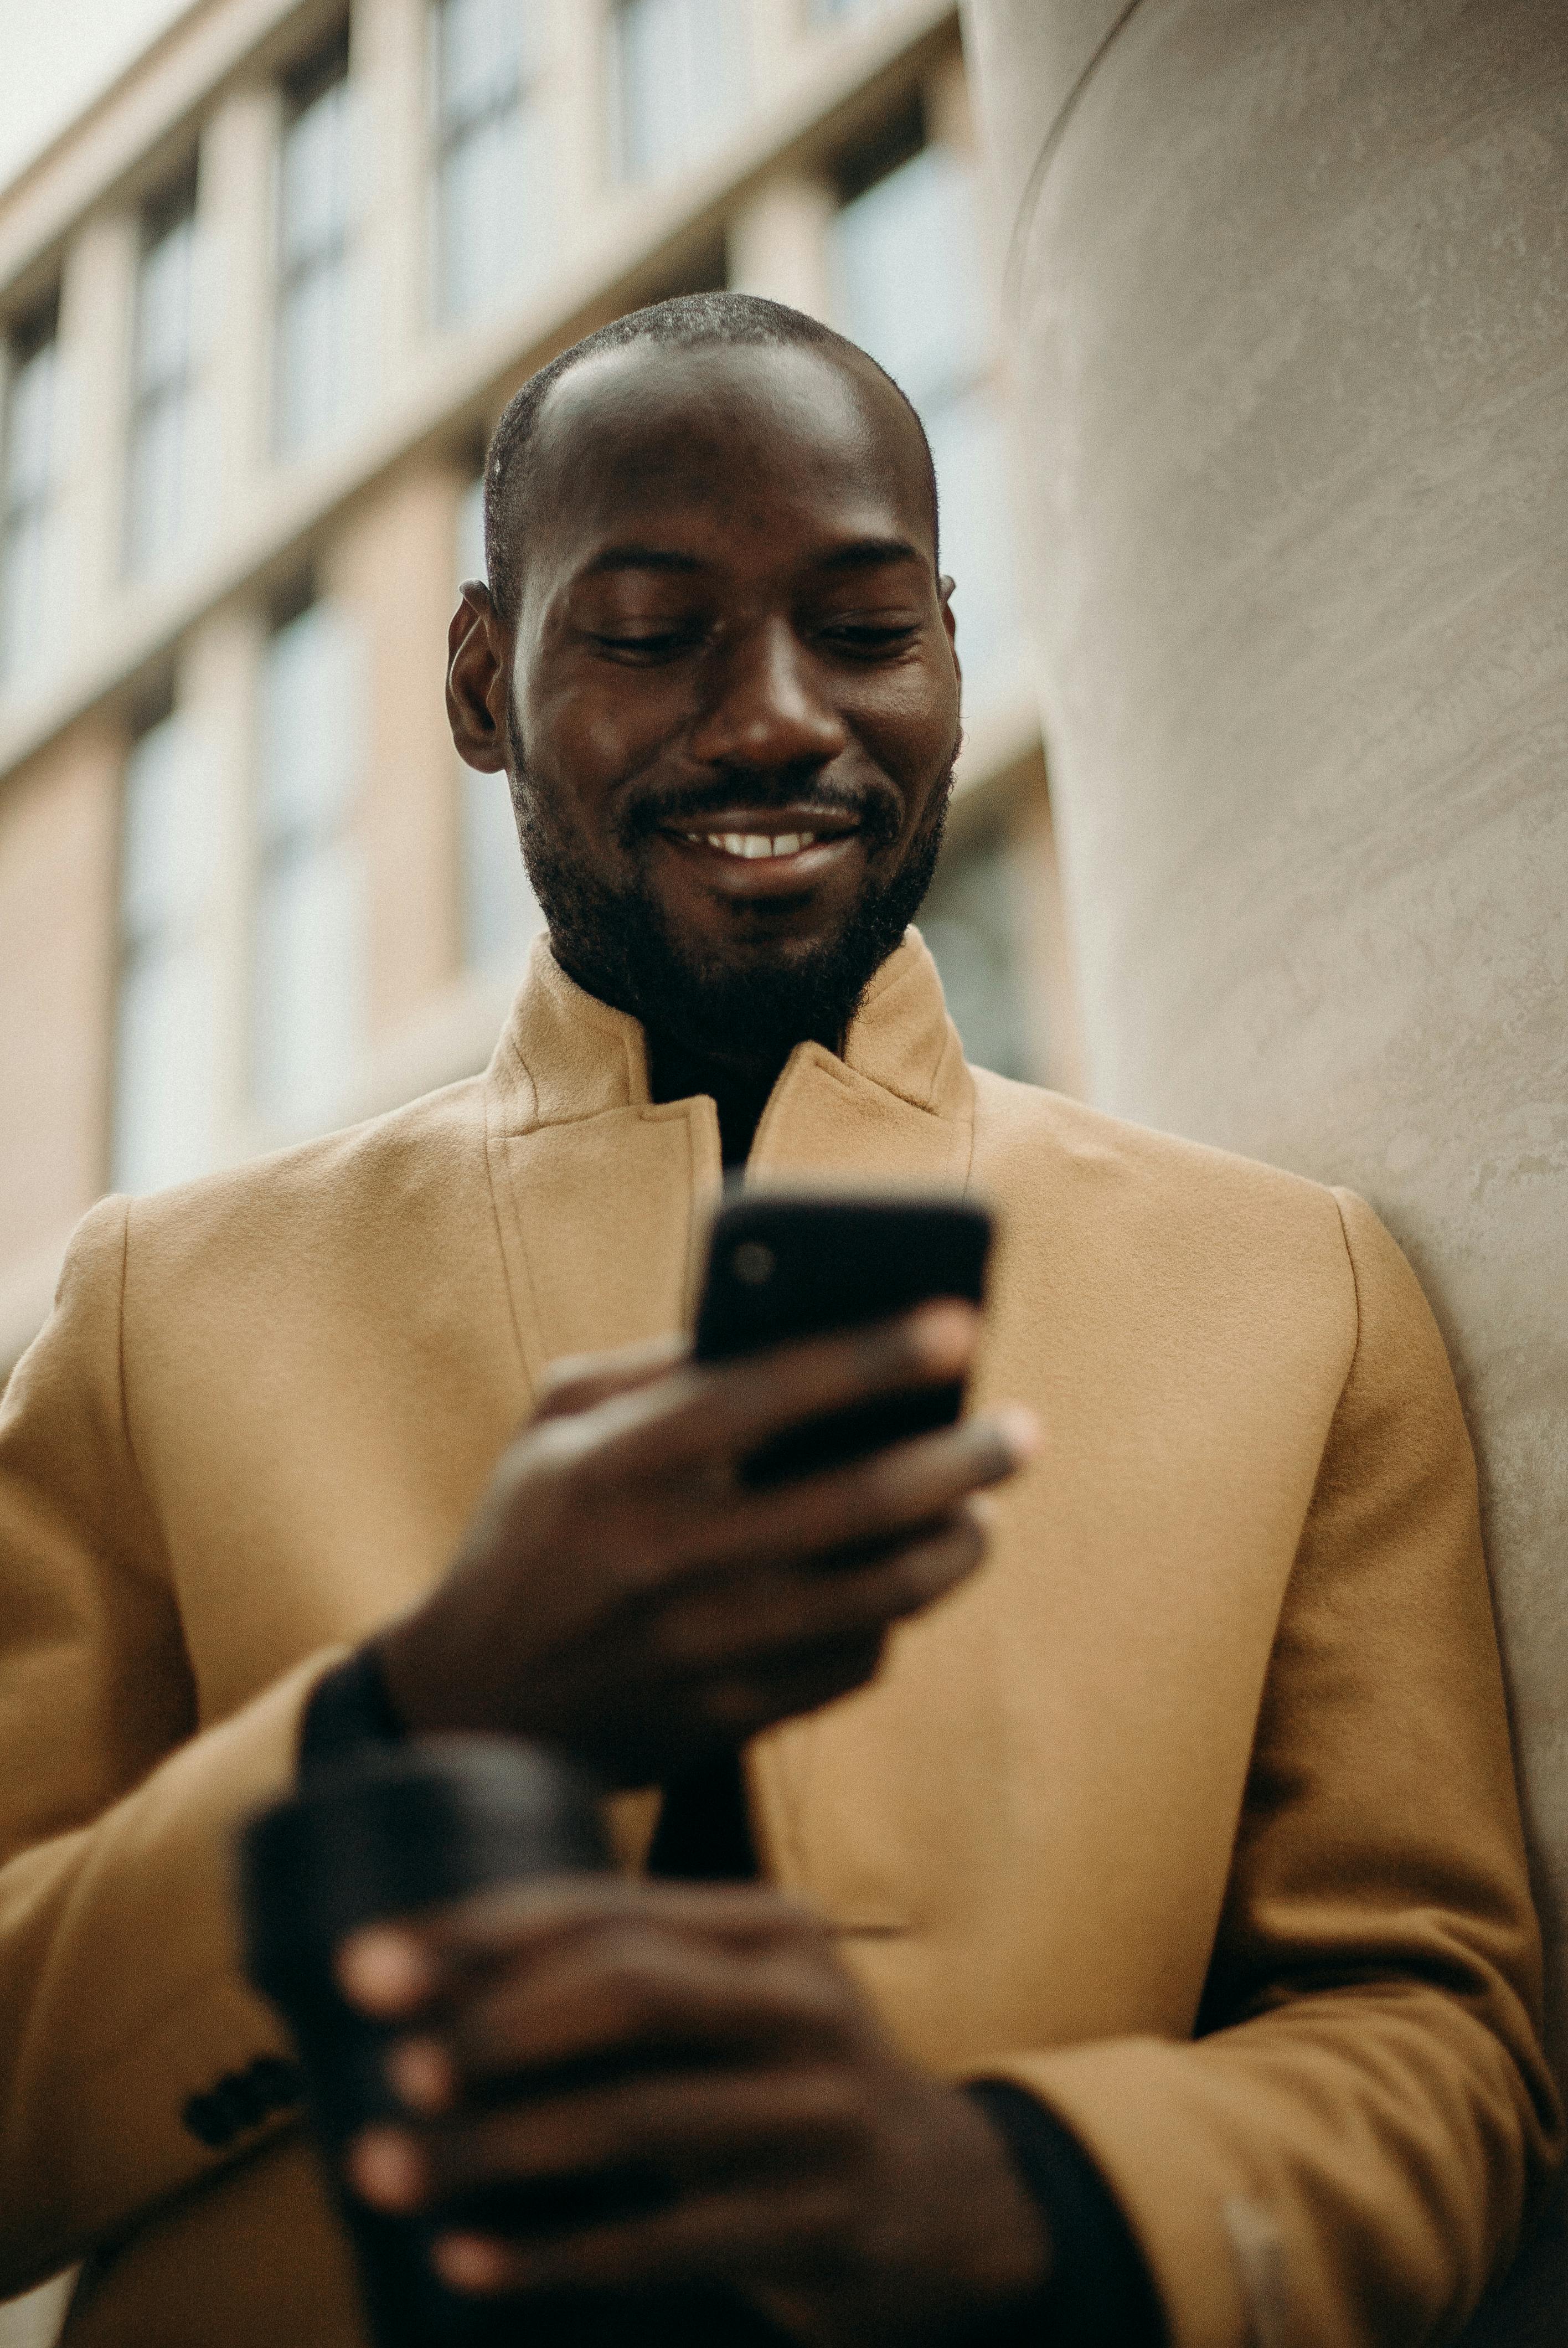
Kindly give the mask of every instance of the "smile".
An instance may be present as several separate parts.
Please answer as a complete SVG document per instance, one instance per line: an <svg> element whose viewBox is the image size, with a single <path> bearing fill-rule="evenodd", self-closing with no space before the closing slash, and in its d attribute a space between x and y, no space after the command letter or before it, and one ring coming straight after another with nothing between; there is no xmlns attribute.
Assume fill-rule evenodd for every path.
<svg viewBox="0 0 1568 2348"><path fill-rule="evenodd" d="M861 827L852 815L802 804L783 808L733 807L714 810L709 817L662 827L662 838L670 850L724 902L752 904L793 900L817 888L842 867L865 856L866 844Z"/></svg>
<svg viewBox="0 0 1568 2348"><path fill-rule="evenodd" d="M682 836L692 845L702 845L733 857L749 860L794 856L815 842L817 835L814 830L800 830L770 835L755 832L685 832Z"/></svg>

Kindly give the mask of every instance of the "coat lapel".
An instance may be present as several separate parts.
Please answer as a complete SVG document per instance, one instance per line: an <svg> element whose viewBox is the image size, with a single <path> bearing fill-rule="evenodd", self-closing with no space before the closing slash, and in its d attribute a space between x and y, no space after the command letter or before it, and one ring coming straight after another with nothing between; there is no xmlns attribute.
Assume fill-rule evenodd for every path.
<svg viewBox="0 0 1568 2348"><path fill-rule="evenodd" d="M706 1098L656 1105L649 1097L645 1042L640 1023L588 995L563 974L542 940L487 1075L487 1136L491 1181L519 1349L534 1392L552 1359L611 1348L690 1324L709 1220L722 1184L716 1112ZM873 981L839 1057L811 1043L796 1047L770 1098L745 1171L748 1184L835 1184L855 1189L963 1188L968 1178L973 1133L973 1085L928 953L913 930ZM746 1761L759 1859L770 1877L818 1897L843 1931L875 1935L904 1931L897 1857L876 1881L846 1879L830 1819L896 1769L898 1740L923 1709L923 1669L909 1670L928 1641L905 1634L872 1690L755 1740ZM644 1845L650 1819L627 1818L620 1838L629 1851Z"/></svg>
<svg viewBox="0 0 1568 2348"><path fill-rule="evenodd" d="M948 1017L935 966L917 933L912 930L870 985L840 1057L810 1042L798 1046L789 1060L764 1112L746 1169L748 1184L821 1180L856 1188L962 1187L968 1179L973 1131L973 1086L957 1033Z"/></svg>
<svg viewBox="0 0 1568 2348"><path fill-rule="evenodd" d="M858 1189L963 1188L968 1180L973 1138L974 1087L929 953L913 930L873 982L839 1058L811 1043L796 1048L767 1107L747 1169L748 1184L813 1182ZM769 1875L819 1900L842 1933L876 1940L907 1931L906 1854L889 1846L873 1872L846 1863L849 1849L865 1842L835 1834L833 1819L886 1797L887 1778L898 1776L900 1740L942 1715L928 1684L932 1670L943 1673L948 1624L935 1646L920 1624L895 1638L885 1667L870 1690L757 1738L747 1753L747 1775L759 1854Z"/></svg>
<svg viewBox="0 0 1568 2348"><path fill-rule="evenodd" d="M537 1392L548 1363L563 1355L610 1349L680 1328L688 1317L696 1259L720 1180L718 1127L711 1101L691 1100L661 1106L650 1102L643 1036L639 1022L589 997L564 974L541 940L488 1075L487 1136L491 1180L518 1344L530 1385Z"/></svg>

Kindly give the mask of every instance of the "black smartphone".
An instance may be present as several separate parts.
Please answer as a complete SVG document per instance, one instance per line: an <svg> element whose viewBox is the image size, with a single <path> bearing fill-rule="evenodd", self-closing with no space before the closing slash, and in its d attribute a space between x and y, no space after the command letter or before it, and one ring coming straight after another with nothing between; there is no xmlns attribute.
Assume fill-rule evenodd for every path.
<svg viewBox="0 0 1568 2348"><path fill-rule="evenodd" d="M784 1341L882 1321L943 1296L982 1304L993 1221L986 1210L968 1199L942 1194L856 1195L784 1192L739 1193L723 1205L714 1221L694 1337L695 1358L711 1364L750 1354ZM771 1481L834 1466L957 1420L963 1405L962 1383L881 1397L876 1402L809 1420L774 1441L747 1466L751 1481Z"/></svg>

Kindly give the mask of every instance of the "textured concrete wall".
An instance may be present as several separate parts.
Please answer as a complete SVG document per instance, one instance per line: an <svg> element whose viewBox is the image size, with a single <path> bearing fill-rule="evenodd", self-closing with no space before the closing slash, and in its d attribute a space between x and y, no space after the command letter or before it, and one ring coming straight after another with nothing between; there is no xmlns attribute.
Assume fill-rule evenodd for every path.
<svg viewBox="0 0 1568 2348"><path fill-rule="evenodd" d="M1078 942L1091 1091L1116 1111L1357 1186L1380 1210L1413 1258L1444 1324L1481 1458L1486 1513L1552 1963L1557 2051L1568 2044L1568 7L1545 0L976 0L970 28L1011 250L1054 798ZM1560 2348L1568 2333L1568 2245L1561 2209L1477 2334Z"/></svg>

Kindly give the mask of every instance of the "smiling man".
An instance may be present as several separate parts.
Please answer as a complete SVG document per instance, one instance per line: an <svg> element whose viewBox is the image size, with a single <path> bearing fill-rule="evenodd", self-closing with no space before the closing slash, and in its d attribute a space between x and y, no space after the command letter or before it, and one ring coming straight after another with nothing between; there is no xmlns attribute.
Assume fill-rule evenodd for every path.
<svg viewBox="0 0 1568 2348"><path fill-rule="evenodd" d="M495 593L470 589L454 623L450 705L457 746L472 766L508 768L531 880L547 915L555 958L586 991L638 1016L650 1036L655 1097L715 1091L727 1162L743 1159L775 1076L803 1038L835 1050L868 981L898 944L932 878L958 743L958 683L950 613L938 570L936 487L919 421L863 353L801 318L784 335L770 304L727 304L725 340L682 342L680 321L709 314L701 302L664 312L666 341L620 323L541 371L507 411L489 458L487 551ZM722 675L725 689L692 711L692 678ZM835 674L830 695L805 671L825 665Z"/></svg>
<svg viewBox="0 0 1568 2348"><path fill-rule="evenodd" d="M240 1974L229 1870L235 1826L255 1804L354 1746L432 1731L512 1732L556 1744L608 1781L624 1873L388 1926L342 1951L346 1992L395 2030L389 2070L405 2116L355 2143L350 2188L386 2212L425 2213L447 2281L572 2339L608 2291L628 2338L907 2348L1012 2342L1364 2348L1446 2335L1511 2249L1558 2155L1559 2119L1538 2044L1539 1970L1467 1440L1440 1342L1408 1267L1363 1203L968 1068L910 920L933 870L958 739L959 681L928 450L908 404L863 353L774 304L703 295L632 314L551 363L502 418L486 479L488 584L466 587L451 633L447 704L461 753L507 779L548 930L487 1074L368 1127L149 1201L106 1200L77 1234L53 1321L14 1378L0 1424L5 1850L0 1875L0 2239L9 2288L86 2258L67 2336L80 2348L349 2348L362 2334L345 2254L301 2126L286 2045ZM1002 1241L985 1335L957 1304L723 1367L693 1367L679 1338L723 1167L755 1179L975 1186L999 1208ZM975 1366L976 1412L962 1425L791 1484L748 1485L741 1464L792 1423ZM536 2190L634 2168L660 2182L657 2207L571 2226ZM440 2216L477 2189L488 2231Z"/></svg>

